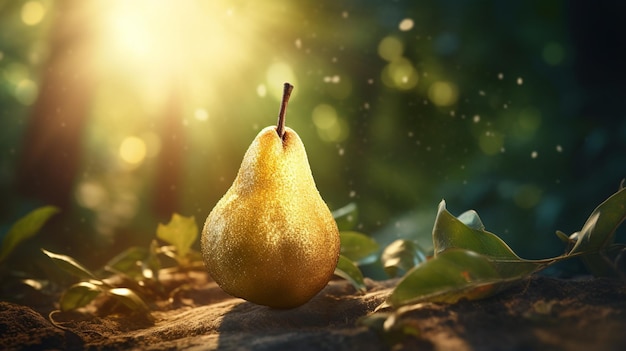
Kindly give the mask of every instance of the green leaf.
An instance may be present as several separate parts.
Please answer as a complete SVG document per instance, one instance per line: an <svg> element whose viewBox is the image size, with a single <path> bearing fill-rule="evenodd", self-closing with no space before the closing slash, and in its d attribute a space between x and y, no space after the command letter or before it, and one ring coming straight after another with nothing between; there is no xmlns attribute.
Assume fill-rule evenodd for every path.
<svg viewBox="0 0 626 351"><path fill-rule="evenodd" d="M55 264L61 269L66 272L72 275L82 279L87 279L100 280L94 274L74 259L71 257L64 255L53 253L44 249L41 249L43 253L50 257Z"/></svg>
<svg viewBox="0 0 626 351"><path fill-rule="evenodd" d="M616 230L626 217L626 189L622 188L611 196L597 207L592 213L577 236L576 241L568 255L574 255L583 254L582 260L589 271L596 276L610 276L615 274L615 268L613 262L606 257L604 252L614 242L614 235Z"/></svg>
<svg viewBox="0 0 626 351"><path fill-rule="evenodd" d="M198 236L198 228L194 216L186 217L174 213L169 223L165 225L159 223L157 230L157 237L162 240L167 242L175 246L179 257L185 257L196 240Z"/></svg>
<svg viewBox="0 0 626 351"><path fill-rule="evenodd" d="M159 280L159 272L161 268L161 263L157 257L158 253L158 243L156 239L151 241L149 248L149 253L147 258L144 262L144 270L143 275L144 277L153 279L157 281ZM150 270L151 277L148 276L145 270L147 269Z"/></svg>
<svg viewBox="0 0 626 351"><path fill-rule="evenodd" d="M491 295L497 291L497 285L503 282L491 261L486 257L474 252L462 249L450 249L440 253L436 257L417 266L410 270L398 284L388 299L388 303L395 307L426 301L449 303L454 303L464 298L469 299L480 299Z"/></svg>
<svg viewBox="0 0 626 351"><path fill-rule="evenodd" d="M460 248L475 252L484 256L494 263L497 270L503 278L508 278L530 274L544 267L555 260L539 260L535 261L520 259L504 241L494 234L482 229L476 228L484 228L477 214L473 211L465 213L463 218L466 222L471 224L471 226L466 225L460 219L456 218L447 211L445 207L445 201L441 201L433 230L433 237L435 256L443 252L452 248Z"/></svg>
<svg viewBox="0 0 626 351"><path fill-rule="evenodd" d="M378 251L379 245L370 237L364 234L352 231L340 231L341 250L341 254L346 257L355 262L358 262L364 260Z"/></svg>
<svg viewBox="0 0 626 351"><path fill-rule="evenodd" d="M61 311L70 311L85 306L93 300L104 291L103 286L95 284L91 282L79 282L66 290L61 297L60 302L60 307Z"/></svg>
<svg viewBox="0 0 626 351"><path fill-rule="evenodd" d="M363 275L359 268L355 265L353 261L340 254L337 266L335 270L334 274L342 278L347 280L355 287L357 291L362 292L366 292L366 287L364 281Z"/></svg>
<svg viewBox="0 0 626 351"><path fill-rule="evenodd" d="M581 258L586 268L593 276L598 277L609 277L614 276L615 271L613 267L613 262L603 255L596 253L590 253L585 255Z"/></svg>
<svg viewBox="0 0 626 351"><path fill-rule="evenodd" d="M576 243L569 254L575 254L589 252L598 251L606 247L613 242L614 234L616 230L626 217L626 187L611 196L597 207L591 214L580 232Z"/></svg>
<svg viewBox="0 0 626 351"><path fill-rule="evenodd" d="M351 230L356 225L358 218L358 209L356 203L349 203L343 207L336 210L332 212L333 217L336 221L338 227L340 231L344 231Z"/></svg>
<svg viewBox="0 0 626 351"><path fill-rule="evenodd" d="M445 209L445 200L440 203L433 231L433 237L435 253L434 258L411 269L393 291L387 302L395 307L425 301L454 303L463 298L476 299L492 295L502 286L522 278L554 262L580 254L596 272L600 268L615 265L607 254L616 229L626 219L626 189L622 188L594 210L581 231L575 236L568 237L563 233L557 231L557 236L567 244L578 238L569 254L542 260L525 260L516 255L499 237L485 230L482 222L475 211L469 211L456 218Z"/></svg>
<svg viewBox="0 0 626 351"><path fill-rule="evenodd" d="M426 261L426 255L423 249L417 244L410 240L398 239L393 242L384 249L382 254L381 259L385 272L391 277L396 277L400 271L407 271L422 262Z"/></svg>
<svg viewBox="0 0 626 351"><path fill-rule="evenodd" d="M150 251L146 248L134 246L127 249L110 260L104 267L108 270L117 273L121 273L135 280L141 280L145 278L144 267L150 256Z"/></svg>
<svg viewBox="0 0 626 351"><path fill-rule="evenodd" d="M0 262L7 258L17 245L23 241L35 235L48 220L52 216L60 211L59 208L52 206L46 206L34 210L29 213L14 223L2 241L2 247L0 247Z"/></svg>
<svg viewBox="0 0 626 351"><path fill-rule="evenodd" d="M473 210L469 210L458 216L458 220L460 221L470 228L480 231L484 231L485 227L477 212Z"/></svg>
<svg viewBox="0 0 626 351"><path fill-rule="evenodd" d="M504 241L492 233L474 228L467 225L447 211L445 205L445 201L442 200L439 205L438 212L433 230L433 238L435 254L437 254L451 248L462 248L495 258L510 259L520 259L508 246Z"/></svg>
<svg viewBox="0 0 626 351"><path fill-rule="evenodd" d="M573 241L569 238L570 237L563 232L558 230L557 230L555 234L559 239L560 240L565 244L569 244Z"/></svg>
<svg viewBox="0 0 626 351"><path fill-rule="evenodd" d="M120 302L133 311L143 313L149 314L150 309L143 299L132 290L127 288L114 288L107 291L110 295L113 298Z"/></svg>
<svg viewBox="0 0 626 351"><path fill-rule="evenodd" d="M582 259L588 271L596 277L606 277L619 278L623 279L626 266L623 265L624 262L622 252L626 246L625 244L617 243L611 243L600 252L585 253L582 257Z"/></svg>
<svg viewBox="0 0 626 351"><path fill-rule="evenodd" d="M385 333L385 323L391 314L384 312L379 312L368 315L362 317L357 320L357 325L364 326L374 330L381 334Z"/></svg>

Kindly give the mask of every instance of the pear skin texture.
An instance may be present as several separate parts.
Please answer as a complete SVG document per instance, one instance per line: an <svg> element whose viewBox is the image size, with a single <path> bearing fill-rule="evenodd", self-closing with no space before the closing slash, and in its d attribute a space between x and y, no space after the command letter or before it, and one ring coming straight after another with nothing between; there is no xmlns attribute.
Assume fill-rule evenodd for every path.
<svg viewBox="0 0 626 351"><path fill-rule="evenodd" d="M286 127L282 141L273 125L260 131L246 152L234 183L216 205L207 217L201 236L201 250L205 264L210 274L222 289L231 295L274 308L292 308L304 304L325 287L332 276L338 260L340 248L339 232L335 221L327 205L320 196L313 178L304 146L296 132Z"/></svg>

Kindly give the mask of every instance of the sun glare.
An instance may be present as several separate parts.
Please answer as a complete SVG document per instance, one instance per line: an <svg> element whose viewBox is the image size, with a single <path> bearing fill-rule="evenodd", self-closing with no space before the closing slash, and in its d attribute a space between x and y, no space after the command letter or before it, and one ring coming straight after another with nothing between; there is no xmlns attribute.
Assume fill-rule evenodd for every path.
<svg viewBox="0 0 626 351"><path fill-rule="evenodd" d="M268 18L277 18L271 13L276 7L221 0L211 1L189 1L177 2L160 0L136 0L132 1L116 0L103 2L97 30L98 63L104 76L128 81L135 86L135 90L141 91L150 102L163 101L165 96L171 92L172 87L183 89L187 99L197 96L204 98L215 89L210 86L213 82L230 78L260 58L254 48L261 43L263 34L268 28Z"/></svg>

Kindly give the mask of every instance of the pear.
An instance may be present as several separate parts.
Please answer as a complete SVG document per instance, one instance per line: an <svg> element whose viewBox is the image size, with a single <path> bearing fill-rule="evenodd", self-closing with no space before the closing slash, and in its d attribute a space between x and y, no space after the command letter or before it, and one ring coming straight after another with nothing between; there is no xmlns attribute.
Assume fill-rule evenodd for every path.
<svg viewBox="0 0 626 351"><path fill-rule="evenodd" d="M204 262L211 276L225 292L257 304L278 308L292 308L304 304L325 287L332 276L339 257L340 243L337 225L327 205L320 196L312 175L304 145L297 133L284 125L286 106L293 87L286 82L277 125L262 129L247 150L233 184L208 215L201 236L201 248Z"/></svg>

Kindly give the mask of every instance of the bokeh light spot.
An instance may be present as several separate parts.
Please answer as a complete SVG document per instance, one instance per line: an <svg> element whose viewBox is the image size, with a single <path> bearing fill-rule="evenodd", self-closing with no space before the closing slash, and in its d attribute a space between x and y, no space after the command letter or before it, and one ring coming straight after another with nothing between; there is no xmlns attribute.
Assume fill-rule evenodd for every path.
<svg viewBox="0 0 626 351"><path fill-rule="evenodd" d="M6 80L16 85L21 81L28 78L29 74L28 66L18 63L11 63L6 65L2 71L2 74Z"/></svg>
<svg viewBox="0 0 626 351"><path fill-rule="evenodd" d="M37 1L28 1L22 6L21 13L21 19L26 25L33 26L41 22L45 15L46 10L41 2Z"/></svg>
<svg viewBox="0 0 626 351"><path fill-rule="evenodd" d="M526 184L519 187L516 192L514 196L514 201L519 207L527 209L531 208L537 205L540 201L542 197L542 193L541 189L534 185L530 184Z"/></svg>
<svg viewBox="0 0 626 351"><path fill-rule="evenodd" d="M312 114L312 118L314 123L317 128L324 129L329 129L334 127L337 123L337 115L336 111L332 106L325 104L321 104L316 106Z"/></svg>
<svg viewBox="0 0 626 351"><path fill-rule="evenodd" d="M450 106L456 103L458 98L458 88L454 83L445 81L438 81L431 85L428 91L428 96L431 101L436 105L441 107Z"/></svg>
<svg viewBox="0 0 626 351"><path fill-rule="evenodd" d="M147 152L146 144L142 139L134 136L131 136L124 139L120 146L119 151L119 155L122 160L130 164L135 165L141 163L145 159Z"/></svg>
<svg viewBox="0 0 626 351"><path fill-rule="evenodd" d="M381 40L378 46L378 52L379 56L385 60L390 62L400 58L402 55L404 50L404 46L402 42L397 38L393 36L387 36Z"/></svg>
<svg viewBox="0 0 626 351"><path fill-rule="evenodd" d="M204 121L208 120L209 115L207 111L206 110L202 108L199 108L195 110L194 114L194 118L199 121Z"/></svg>
<svg viewBox="0 0 626 351"><path fill-rule="evenodd" d="M402 31L407 31L411 30L414 26L414 22L413 20L409 18L404 18L399 24L399 29Z"/></svg>
<svg viewBox="0 0 626 351"><path fill-rule="evenodd" d="M502 134L493 132L487 132L489 133L484 133L479 136L479 146L483 153L487 155L494 155L502 152L504 142L504 138Z"/></svg>
<svg viewBox="0 0 626 351"><path fill-rule="evenodd" d="M336 111L332 106L325 104L317 105L312 112L312 119L317 129L320 139L326 142L340 142L346 139L349 133L348 126L346 122L339 118Z"/></svg>
<svg viewBox="0 0 626 351"><path fill-rule="evenodd" d="M96 209L106 201L107 196L107 192L102 185L96 182L92 181L82 181L77 187L75 196L77 200L80 205L86 208L92 209Z"/></svg>
<svg viewBox="0 0 626 351"><path fill-rule="evenodd" d="M558 43L554 42L550 42L544 46L542 53L543 60L548 64L554 66L559 65L564 60L565 54L563 47Z"/></svg>
<svg viewBox="0 0 626 351"><path fill-rule="evenodd" d="M22 79L17 85L15 89L15 98L22 104L28 106L32 104L36 100L38 93L38 87L36 83L29 79Z"/></svg>
<svg viewBox="0 0 626 351"><path fill-rule="evenodd" d="M528 132L534 132L538 129L541 124L541 112L534 108L525 108L520 114L518 123L521 129Z"/></svg>
<svg viewBox="0 0 626 351"><path fill-rule="evenodd" d="M323 79L324 82L326 83L337 84L341 81L341 77L339 75L335 75L333 76L325 76Z"/></svg>
<svg viewBox="0 0 626 351"><path fill-rule="evenodd" d="M411 89L417 85L418 81L418 74L410 61L405 58L400 58L391 62L383 69L382 76L382 80L384 84L390 87L405 90Z"/></svg>
<svg viewBox="0 0 626 351"><path fill-rule="evenodd" d="M287 64L282 62L278 62L271 65L268 69L266 74L267 86L270 87L269 90L270 94L280 101L282 99L283 91L283 86L285 82L289 82L295 86L299 86L292 68ZM297 89L294 89L292 96L297 93Z"/></svg>
<svg viewBox="0 0 626 351"><path fill-rule="evenodd" d="M259 84L257 87L256 91L258 96L261 97L265 97L267 94L267 87L263 84Z"/></svg>

